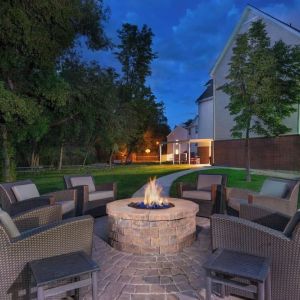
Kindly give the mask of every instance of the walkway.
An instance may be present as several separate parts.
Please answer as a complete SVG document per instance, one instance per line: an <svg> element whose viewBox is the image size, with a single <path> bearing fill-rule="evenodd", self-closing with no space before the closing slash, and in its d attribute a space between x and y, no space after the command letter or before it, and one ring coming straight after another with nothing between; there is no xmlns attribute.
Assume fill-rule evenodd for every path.
<svg viewBox="0 0 300 300"><path fill-rule="evenodd" d="M177 178L196 171L208 169L213 168L208 165L201 165L200 167L196 167L186 170L177 172L164 176L161 177L157 179L157 183L163 188L162 191L162 195L165 196L169 196L170 189L172 184ZM146 184L142 187L131 196L133 197L143 197Z"/></svg>

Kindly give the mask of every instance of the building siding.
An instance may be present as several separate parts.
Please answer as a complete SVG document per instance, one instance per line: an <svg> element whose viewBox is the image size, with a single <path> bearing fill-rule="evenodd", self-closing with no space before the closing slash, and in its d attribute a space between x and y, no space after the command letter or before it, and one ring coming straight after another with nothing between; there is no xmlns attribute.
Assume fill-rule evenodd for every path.
<svg viewBox="0 0 300 300"><path fill-rule="evenodd" d="M203 139L212 139L213 137L213 98L210 99L206 101L200 101L198 104L198 117L199 115L198 122L198 127L199 129L198 134L198 138Z"/></svg>

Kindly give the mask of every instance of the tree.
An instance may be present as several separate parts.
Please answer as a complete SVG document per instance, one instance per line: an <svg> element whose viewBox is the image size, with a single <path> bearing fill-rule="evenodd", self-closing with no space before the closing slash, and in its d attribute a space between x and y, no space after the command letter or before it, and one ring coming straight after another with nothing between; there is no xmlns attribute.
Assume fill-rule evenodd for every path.
<svg viewBox="0 0 300 300"><path fill-rule="evenodd" d="M151 63L157 56L152 49L152 42L153 34L151 28L144 24L140 31L137 26L127 23L122 25L122 29L118 31L118 36L120 40L120 44L116 47L121 50L115 53L122 66L123 76L123 80L126 85L132 88L136 88L137 89L144 86L147 77L151 75ZM134 96L133 94L130 96Z"/></svg>
<svg viewBox="0 0 300 300"><path fill-rule="evenodd" d="M62 79L57 71L58 64L63 56L77 44L79 36L87 36L86 43L90 49L99 49L107 47L109 42L103 31L103 22L107 16L107 12L104 8L101 0L80 1L76 0L69 1L42 0L38 1L4 1L0 7L1 18L0 23L0 70L1 96L4 94L0 108L0 121L3 170L3 178L6 182L12 179L12 166L14 142L16 132L25 136L28 132L28 124L31 130L42 126L30 126L34 124L48 124L48 114L60 107L64 106L67 100L69 91L68 86ZM42 130L34 133L34 137L46 131ZM16 108L11 115L12 106ZM25 111L19 107L26 107Z"/></svg>
<svg viewBox="0 0 300 300"><path fill-rule="evenodd" d="M250 135L276 136L287 133L290 129L282 123L283 119L290 116L295 110L295 104L299 102L299 48L288 46L282 41L278 41L272 47L265 29L265 25L261 20L252 23L248 32L238 35L233 51L230 63L229 73L226 78L228 82L219 88L231 97L227 107L231 115L233 115L235 124L231 130L232 136L236 138L240 138L245 137L245 146L247 161L247 181L251 181L250 170L251 155L250 140Z"/></svg>
<svg viewBox="0 0 300 300"><path fill-rule="evenodd" d="M130 138L127 144L127 150L128 156L144 143L143 139L145 131L156 131L157 127L162 126L161 128L167 127L167 121L164 115L164 108L163 103L157 101L150 88L146 84L147 77L151 75L151 63L157 56L152 47L153 34L151 29L145 25L140 29L135 25L126 23L119 32L120 43L118 46L119 51L116 55L122 66L123 75L121 80L120 97L123 103L128 103L133 109L134 113L131 119L136 121L131 123L131 131Z"/></svg>

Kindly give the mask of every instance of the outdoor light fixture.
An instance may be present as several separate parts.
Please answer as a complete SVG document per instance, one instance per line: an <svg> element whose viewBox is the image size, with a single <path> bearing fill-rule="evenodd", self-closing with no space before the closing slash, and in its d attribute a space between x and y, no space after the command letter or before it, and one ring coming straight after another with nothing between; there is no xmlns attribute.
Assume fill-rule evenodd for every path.
<svg viewBox="0 0 300 300"><path fill-rule="evenodd" d="M151 151L148 147L145 151L145 153L149 154Z"/></svg>

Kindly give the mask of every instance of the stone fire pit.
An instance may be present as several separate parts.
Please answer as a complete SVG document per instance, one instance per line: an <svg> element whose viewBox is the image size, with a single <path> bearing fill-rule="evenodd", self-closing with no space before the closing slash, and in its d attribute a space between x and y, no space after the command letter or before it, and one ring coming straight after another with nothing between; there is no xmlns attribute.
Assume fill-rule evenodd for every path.
<svg viewBox="0 0 300 300"><path fill-rule="evenodd" d="M190 201L181 199L169 198L169 202L173 203L174 207L163 209L136 209L127 205L132 202L139 202L143 200L142 198L130 198L128 199L115 201L107 204L107 213L109 217L109 241L110 245L119 250L139 254L151 254L174 253L181 251L185 247L191 245L195 239L196 227L196 214L198 211L198 205Z"/></svg>

